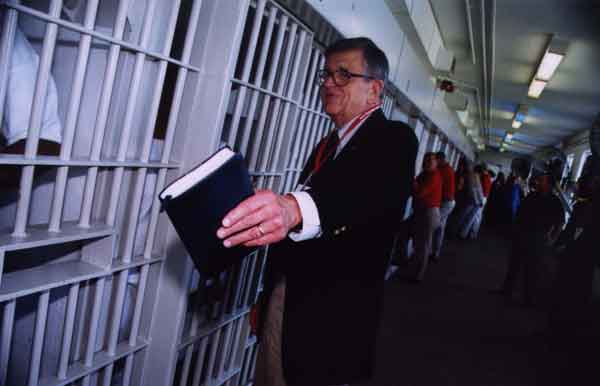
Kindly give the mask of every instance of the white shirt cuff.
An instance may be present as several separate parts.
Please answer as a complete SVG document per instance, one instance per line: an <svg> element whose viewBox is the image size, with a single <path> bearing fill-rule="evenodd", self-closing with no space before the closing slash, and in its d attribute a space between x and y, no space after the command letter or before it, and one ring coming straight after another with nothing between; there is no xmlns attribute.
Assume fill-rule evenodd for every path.
<svg viewBox="0 0 600 386"><path fill-rule="evenodd" d="M299 206L302 218L302 229L298 232L290 232L288 236L294 241L297 242L320 237L322 232L321 231L320 220L317 207L309 193L305 192L291 192L290 194L294 196Z"/></svg>

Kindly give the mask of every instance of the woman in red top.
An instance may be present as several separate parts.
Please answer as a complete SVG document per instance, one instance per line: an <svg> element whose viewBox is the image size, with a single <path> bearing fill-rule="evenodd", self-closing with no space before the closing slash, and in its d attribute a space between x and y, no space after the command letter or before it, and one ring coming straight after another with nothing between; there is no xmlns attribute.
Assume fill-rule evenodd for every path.
<svg viewBox="0 0 600 386"><path fill-rule="evenodd" d="M432 241L433 233L440 223L440 213L439 211L442 199L442 179L437 167L437 159L435 153L428 153L424 156L423 163L423 170L416 179L414 183L414 211L415 221L414 244L414 255L420 264L420 267L416 277L416 281L422 281L425 274L430 256L432 253Z"/></svg>

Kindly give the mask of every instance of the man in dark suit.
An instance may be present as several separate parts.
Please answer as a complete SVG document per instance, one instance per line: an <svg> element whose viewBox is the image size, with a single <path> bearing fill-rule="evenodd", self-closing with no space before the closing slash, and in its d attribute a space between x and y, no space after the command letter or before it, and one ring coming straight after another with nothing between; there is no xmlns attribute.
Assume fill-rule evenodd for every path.
<svg viewBox="0 0 600 386"><path fill-rule="evenodd" d="M384 53L368 38L357 38L338 41L327 49L325 68L318 73L324 107L337 128L321 141L310 157L300 177L300 191L280 196L270 191L260 191L231 211L224 219L218 235L227 247L236 245L257 246L272 244L265 278L261 346L258 360L256 385L301 386L339 385L368 379L373 374L376 333L380 317L384 278L395 229L402 220L406 202L410 194L418 143L411 128L400 122L388 121L380 109L381 97L388 72L388 63Z"/></svg>

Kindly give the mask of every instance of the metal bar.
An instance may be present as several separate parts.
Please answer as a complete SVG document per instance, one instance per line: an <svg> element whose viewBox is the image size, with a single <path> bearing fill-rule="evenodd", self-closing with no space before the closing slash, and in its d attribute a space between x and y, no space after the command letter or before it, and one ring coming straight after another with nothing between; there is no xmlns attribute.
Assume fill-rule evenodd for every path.
<svg viewBox="0 0 600 386"><path fill-rule="evenodd" d="M77 62L73 78L66 122L63 132L63 143L61 144L60 159L65 161L70 160L72 152L75 130L80 110L83 88L87 67L92 39L90 35L81 35L79 44ZM66 166L58 168L54 189L49 227L49 231L56 232L60 231L60 222L62 215L68 172L69 168ZM93 30L95 22L99 0L91 0L87 5L83 27Z"/></svg>
<svg viewBox="0 0 600 386"><path fill-rule="evenodd" d="M259 0L257 6L254 20L244 63L243 67L242 80L246 82L248 81L254 59L254 55L262 22L266 0ZM231 125L227 142L232 147L234 147L240 120L245 100L246 92L246 88L239 88L238 95L234 111Z"/></svg>
<svg viewBox="0 0 600 386"><path fill-rule="evenodd" d="M265 122L269 108L270 98L270 90L272 90L274 85L275 77L281 56L281 52L288 22L288 16L284 13L279 22L279 27L275 49L273 53L273 63L270 64L270 71L266 87L262 92L265 93L261 110L261 114L257 126L257 132L255 136L255 144L259 144L262 143ZM254 146L252 153L250 154L249 165L249 170L255 170L258 162L259 154L259 146Z"/></svg>
<svg viewBox="0 0 600 386"><path fill-rule="evenodd" d="M51 66L55 47L58 28L57 24L47 24L37 73L35 91L33 96L31 112L29 119L27 138L25 144L24 156L27 158L35 158L37 152L41 127L42 125L43 115L50 76ZM21 237L26 235L26 228L33 185L34 170L34 166L26 166L22 168L20 184L19 197L13 235L17 237ZM62 4L62 0L53 0L50 5L49 13L54 16L60 15Z"/></svg>
<svg viewBox="0 0 600 386"><path fill-rule="evenodd" d="M88 280L81 291L83 292L79 297L79 301L81 306L80 309L81 311L78 316L76 332L75 341L73 345L73 350L72 361L79 361L81 356L82 349L81 349L83 340L84 332L84 327L86 316L86 311L88 304L91 282L92 281Z"/></svg>
<svg viewBox="0 0 600 386"><path fill-rule="evenodd" d="M269 158L271 151L275 133L277 120L281 112L280 109L281 100L276 98L271 114L271 118L267 130L267 141L263 150L264 150L258 170L261 171L266 171ZM281 73L281 78L279 79L278 90L277 92L281 94L285 85L290 62L295 43L296 42L298 25L297 24L293 24L289 33L288 43L286 52ZM259 177L257 185L262 186L263 178Z"/></svg>
<svg viewBox="0 0 600 386"><path fill-rule="evenodd" d="M186 386L188 383L188 379L190 367L194 349L194 344L187 346L185 356L184 363L181 371L180 386ZM192 319L190 327L190 336L194 336L198 330L199 320L199 311L197 306L192 309Z"/></svg>
<svg viewBox="0 0 600 386"><path fill-rule="evenodd" d="M93 361L99 322L105 283L106 279L103 277L97 280L95 284L92 311L90 315L89 324L90 322L86 349L84 359L84 366L91 366Z"/></svg>
<svg viewBox="0 0 600 386"><path fill-rule="evenodd" d="M237 353L240 347L240 342L241 334L244 324L246 320L245 318L241 318L236 321L236 326L234 338L231 348L228 352L228 356L225 363L224 368L225 371L229 371L234 364ZM241 346L245 348L245 340L244 342Z"/></svg>
<svg viewBox="0 0 600 386"><path fill-rule="evenodd" d="M133 314L131 327L128 344L132 347L134 347L138 340L139 327L140 325L142 308L148 279L149 265L147 264L142 267L140 275L140 280L138 284L138 292L136 296L136 301ZM125 368L123 378L123 386L129 386L131 383L131 376L133 368L134 355L129 355L126 359Z"/></svg>
<svg viewBox="0 0 600 386"><path fill-rule="evenodd" d="M0 43L0 122L3 122L5 101L8 88L8 79L10 71L11 58L14 44L15 35L17 27L18 15L18 11L11 9L6 9L4 16L4 20L2 30L3 31Z"/></svg>
<svg viewBox="0 0 600 386"><path fill-rule="evenodd" d="M238 304L240 299L242 290L246 280L246 275L248 271L248 267L250 258L246 257L241 264L239 273L237 277L237 281L236 288L234 294L233 300L230 308L229 313L233 313L238 308Z"/></svg>
<svg viewBox="0 0 600 386"><path fill-rule="evenodd" d="M132 130L134 114L138 100L138 96L142 83L142 78L146 55L143 53L137 53L132 77L129 92L125 115L123 121L117 154L117 160L121 161L125 160L130 140ZM117 208L120 198L124 168L119 167L114 170L113 181L111 189L110 198L107 214L106 223L112 227L115 223L117 214ZM146 8L140 40L140 45L145 48L149 45L150 37L154 15L156 8L157 0L151 0ZM124 256L124 261L127 261L127 256Z"/></svg>
<svg viewBox="0 0 600 386"><path fill-rule="evenodd" d="M171 148L173 144L176 126L179 115L181 102L183 95L188 70L184 68L179 68L168 121L161 162L168 162L170 158ZM186 62L190 60L194 39L198 25L202 1L195 1L192 8L189 20L189 27L186 34L182 56L182 61ZM144 251L144 258L150 258L154 242L160 207L159 200L154 199L152 206ZM166 179L166 170L160 170L158 174L157 179L154 197L157 197L164 186Z"/></svg>
<svg viewBox="0 0 600 386"><path fill-rule="evenodd" d="M198 67L193 66L183 60L177 60L161 54L143 49L122 39L122 37L108 36L101 33L90 30L75 23L72 23L60 18L51 16L45 13L23 6L12 4L5 4L6 7L12 9L17 10L22 13L27 14L33 17L47 22L56 24L67 29L81 33L83 35L89 35L100 40L108 42L114 45L118 45L131 51L136 52L141 52L154 59L163 60L187 69L194 72L200 73L202 70Z"/></svg>
<svg viewBox="0 0 600 386"><path fill-rule="evenodd" d="M248 306L248 304L255 274L257 263L258 258L258 254L256 252L251 258L251 263L249 273L244 287L242 301L242 307Z"/></svg>
<svg viewBox="0 0 600 386"><path fill-rule="evenodd" d="M0 384L5 385L6 381L11 344L14 325L14 321L16 301L12 300L4 304L3 314L1 343L0 354Z"/></svg>
<svg viewBox="0 0 600 386"><path fill-rule="evenodd" d="M205 359L207 350L208 336L200 341L196 363L192 381L192 386L200 386L201 377L202 373L203 366Z"/></svg>
<svg viewBox="0 0 600 386"><path fill-rule="evenodd" d="M206 378L206 383L209 384L211 383L213 376L213 371L216 358L217 351L219 344L222 329L218 329L213 336L211 342L211 347L208 362Z"/></svg>
<svg viewBox="0 0 600 386"><path fill-rule="evenodd" d="M226 329L223 341L221 347L221 355L218 362L217 367L216 378L221 378L222 377L227 353L230 343L235 321L234 321L224 328Z"/></svg>
<svg viewBox="0 0 600 386"><path fill-rule="evenodd" d="M59 364L58 375L58 379L65 379L67 371L70 354L71 343L73 336L74 325L77 307L77 303L80 285L77 283L70 286L68 298L68 303L66 313L65 323Z"/></svg>
<svg viewBox="0 0 600 386"><path fill-rule="evenodd" d="M101 93L98 110L95 123L93 140L92 141L90 158L93 162L99 160L105 132L110 105L116 73L121 46L117 44L112 44L109 49L107 63L104 75L104 81ZM98 171L98 167L91 167L87 173L79 225L85 228L90 227L90 219L94 193ZM123 36L127 13L130 0L122 0L119 4L113 32L113 37L120 40Z"/></svg>
<svg viewBox="0 0 600 386"><path fill-rule="evenodd" d="M260 51L260 56L254 83L255 84L260 87L263 78L266 61L269 51L268 49L270 44L277 15L277 9L273 8L270 12L266 30L264 34L263 41ZM258 100L260 93L254 90L251 94L251 98L246 121L243 132L243 135L240 147L240 153L245 155L247 151L250 135L252 128L253 117L254 117Z"/></svg>
<svg viewBox="0 0 600 386"><path fill-rule="evenodd" d="M124 249L122 256L123 261L130 261L134 251L135 238L139 215L147 172L147 168L142 168L136 172L132 202L127 221L126 235ZM159 108L161 96L167 69L167 63L162 60L159 66L157 79L155 84L149 116L144 132L144 136L140 160L147 163L150 157L153 135ZM177 19L179 13L180 1L175 1L172 8L167 30L167 37L163 51L166 55L170 52L175 30Z"/></svg>
<svg viewBox="0 0 600 386"><path fill-rule="evenodd" d="M306 41L306 31L301 31L300 36L300 40L296 49L296 55L292 69L290 80L290 85L288 89L288 97L292 98L298 85L303 83L306 77L306 67L299 80L298 75L300 60L302 59ZM277 169L282 151L283 141L285 136L284 134L288 125L288 117L291 106L288 102L284 107L283 116L280 122L279 129L277 133L277 139L270 169ZM295 109L293 113L289 127L293 130L297 127L294 125L299 109ZM282 154L288 155L290 151L293 138L295 131L292 132L292 138L288 139L288 144ZM272 178L268 187L272 189L274 180Z"/></svg>
<svg viewBox="0 0 600 386"><path fill-rule="evenodd" d="M73 167L90 167L113 168L119 167L130 168L143 168L162 169L160 168L172 169L179 168L181 164L175 163L170 163L152 162L144 163L138 160L133 160L117 161L113 159L106 159L94 161L88 159L76 158L66 160L62 160L58 157L50 156L40 156L34 159L28 159L18 155L0 153L0 165L32 165L53 166L64 167L62 166Z"/></svg>
<svg viewBox="0 0 600 386"><path fill-rule="evenodd" d="M121 318L122 313L129 270L124 270L119 273L118 278L117 291L116 293L112 318L110 325L108 341L106 350L109 355L114 355L115 353L118 339L118 335Z"/></svg>
<svg viewBox="0 0 600 386"><path fill-rule="evenodd" d="M44 337L48 313L49 298L50 292L46 291L39 296L34 333L28 379L28 386L36 386L38 385Z"/></svg>

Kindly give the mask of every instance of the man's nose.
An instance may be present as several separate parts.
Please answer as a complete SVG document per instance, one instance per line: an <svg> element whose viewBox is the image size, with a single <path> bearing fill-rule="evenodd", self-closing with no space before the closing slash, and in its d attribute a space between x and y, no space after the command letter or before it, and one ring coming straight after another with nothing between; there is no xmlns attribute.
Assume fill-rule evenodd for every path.
<svg viewBox="0 0 600 386"><path fill-rule="evenodd" d="M324 88L328 88L335 87L336 85L333 79L333 74L328 74L328 75L322 85Z"/></svg>

